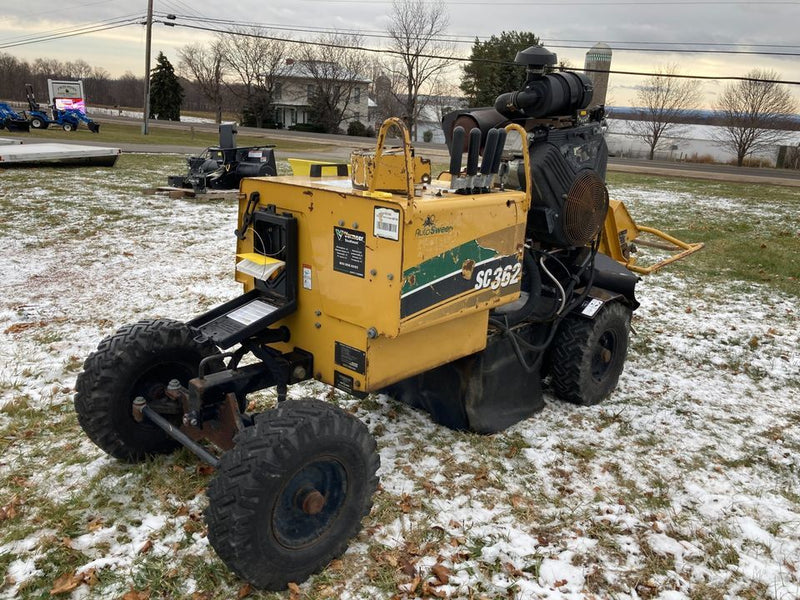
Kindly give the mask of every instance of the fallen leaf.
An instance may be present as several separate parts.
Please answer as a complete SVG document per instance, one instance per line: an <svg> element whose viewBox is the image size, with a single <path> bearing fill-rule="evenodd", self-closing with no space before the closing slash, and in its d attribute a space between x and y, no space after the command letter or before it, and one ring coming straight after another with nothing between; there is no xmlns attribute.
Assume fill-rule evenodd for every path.
<svg viewBox="0 0 800 600"><path fill-rule="evenodd" d="M440 493L436 485L432 482L426 479L422 484L422 486L429 494L436 495Z"/></svg>
<svg viewBox="0 0 800 600"><path fill-rule="evenodd" d="M97 584L99 581L95 568L91 568L86 571L79 574L82 579L84 583L91 587Z"/></svg>
<svg viewBox="0 0 800 600"><path fill-rule="evenodd" d="M290 594L290 600L298 600L300 597L300 589L298 584L294 582L290 582L287 587L288 587Z"/></svg>
<svg viewBox="0 0 800 600"><path fill-rule="evenodd" d="M144 554L148 552L152 549L153 545L153 541L148 539L140 548L138 552L138 554Z"/></svg>
<svg viewBox="0 0 800 600"><path fill-rule="evenodd" d="M72 573L69 573L62 575L56 579L50 592L51 596L68 593L76 589L82 582L82 578Z"/></svg>
<svg viewBox="0 0 800 600"><path fill-rule="evenodd" d="M149 589L138 591L132 588L118 600L149 600L150 596Z"/></svg>
<svg viewBox="0 0 800 600"><path fill-rule="evenodd" d="M524 573L510 562L503 563L504 570L510 575L514 577L521 577Z"/></svg>
<svg viewBox="0 0 800 600"><path fill-rule="evenodd" d="M400 504L401 511L404 513L410 513L412 506L412 500L411 496L407 494L403 494Z"/></svg>
<svg viewBox="0 0 800 600"><path fill-rule="evenodd" d="M446 590L442 589L437 589L435 585L431 585L426 582L422 585L421 593L421 597L432 596L439 598L445 598L450 597Z"/></svg>
<svg viewBox="0 0 800 600"><path fill-rule="evenodd" d="M237 599L241 600L243 598L248 597L253 591L253 587L249 584L243 584L239 589L237 595Z"/></svg>
<svg viewBox="0 0 800 600"><path fill-rule="evenodd" d="M379 563L387 564L392 567L398 567L398 558L393 554L386 552L379 555L378 560Z"/></svg>
<svg viewBox="0 0 800 600"><path fill-rule="evenodd" d="M554 585L556 588L561 587L567 584L569 582L565 579L561 579L563 580L558 580L554 582Z"/></svg>
<svg viewBox="0 0 800 600"><path fill-rule="evenodd" d="M205 464L197 465L197 473L200 475L206 476L214 474L216 470L213 466Z"/></svg>
<svg viewBox="0 0 800 600"><path fill-rule="evenodd" d="M327 568L329 570L338 571L342 570L343 566L343 561L340 559L333 559L329 564Z"/></svg>
<svg viewBox="0 0 800 600"><path fill-rule="evenodd" d="M35 322L28 322L16 323L12 325L5 329L4 334L12 334L19 333L38 326L40 327L46 324L42 321L37 323Z"/></svg>
<svg viewBox="0 0 800 600"><path fill-rule="evenodd" d="M450 570L445 566L440 564L436 564L431 569L434 574L441 584L445 584L449 583L450 575Z"/></svg>
<svg viewBox="0 0 800 600"><path fill-rule="evenodd" d="M405 557L402 557L399 562L400 567L402 572L409 577L416 577L417 573L416 567L413 562L412 562Z"/></svg>

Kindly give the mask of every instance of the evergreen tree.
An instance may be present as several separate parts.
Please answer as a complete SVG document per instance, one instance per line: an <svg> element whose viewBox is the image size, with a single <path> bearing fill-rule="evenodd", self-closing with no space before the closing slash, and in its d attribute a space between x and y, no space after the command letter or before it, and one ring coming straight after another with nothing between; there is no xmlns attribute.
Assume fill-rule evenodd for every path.
<svg viewBox="0 0 800 600"><path fill-rule="evenodd" d="M184 92L172 65L163 53L159 51L156 67L151 70L150 83L150 117L160 120L167 120L180 121L180 109L184 96Z"/></svg>
<svg viewBox="0 0 800 600"><path fill-rule="evenodd" d="M470 106L493 106L497 96L503 93L520 89L525 79L525 67L512 64L517 52L539 44L539 38L531 32L511 31L513 32L502 32L500 36L492 35L490 39L483 42L476 39L471 52L470 61L464 68L464 75L460 88L466 94Z"/></svg>

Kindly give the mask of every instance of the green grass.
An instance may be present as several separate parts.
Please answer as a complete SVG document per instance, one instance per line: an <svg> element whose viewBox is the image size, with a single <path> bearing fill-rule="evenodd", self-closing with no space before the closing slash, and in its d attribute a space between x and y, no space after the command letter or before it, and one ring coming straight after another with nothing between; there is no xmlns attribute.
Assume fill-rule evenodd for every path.
<svg viewBox="0 0 800 600"><path fill-rule="evenodd" d="M800 211L800 194L796 188L758 184L725 183L617 173L609 173L608 182L611 198L628 189L643 189L683 195L667 210L649 211L637 202L625 203L637 224L652 226L687 242L704 242L704 250L665 268L678 274L686 273L713 284L730 285L730 281L765 283L792 295L800 295L800 235L797 228L796 216ZM732 200L731 209L703 208L702 199L724 198Z"/></svg>
<svg viewBox="0 0 800 600"><path fill-rule="evenodd" d="M30 134L18 133L10 134L14 137L56 141L60 139L75 141L91 141L111 144L118 143L128 143L162 145L196 146L200 149L219 144L219 137L217 133L197 130L190 125L164 127L151 122L148 136L141 134L141 123L132 124L113 122L104 122L100 119L101 127L98 134L92 133L82 125L77 131L68 133L54 127L44 130L31 130ZM237 145L242 146L252 146L268 144L274 144L279 151L306 151L323 152L331 147L327 144L311 143L300 140L290 140L275 138L269 135L266 129L264 134L252 135L237 135Z"/></svg>

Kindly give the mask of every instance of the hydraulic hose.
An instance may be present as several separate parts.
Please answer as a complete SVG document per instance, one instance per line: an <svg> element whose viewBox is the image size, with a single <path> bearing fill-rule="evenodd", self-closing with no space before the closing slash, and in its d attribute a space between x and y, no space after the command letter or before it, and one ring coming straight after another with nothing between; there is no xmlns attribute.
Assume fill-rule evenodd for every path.
<svg viewBox="0 0 800 600"><path fill-rule="evenodd" d="M502 313L502 318L507 324L507 326L513 326L525 320L532 314L541 295L541 278L537 264L530 250L524 249L523 264L524 273L527 273L529 277L529 283L528 298L523 306L516 310L506 313Z"/></svg>

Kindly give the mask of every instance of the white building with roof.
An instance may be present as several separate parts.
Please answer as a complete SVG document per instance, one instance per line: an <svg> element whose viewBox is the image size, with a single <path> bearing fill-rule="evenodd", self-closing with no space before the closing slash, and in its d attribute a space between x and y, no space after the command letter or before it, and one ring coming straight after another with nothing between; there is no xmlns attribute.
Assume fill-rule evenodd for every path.
<svg viewBox="0 0 800 600"><path fill-rule="evenodd" d="M297 61L288 59L275 87L273 98L275 109L275 120L282 128L289 128L299 125L310 124L312 119L311 106L313 96L321 86L334 86L333 95L340 97L339 105L344 111L343 120L339 127L345 131L350 123L355 120L367 125L368 113L368 92L370 80L358 75L351 73L339 65L317 61Z"/></svg>

